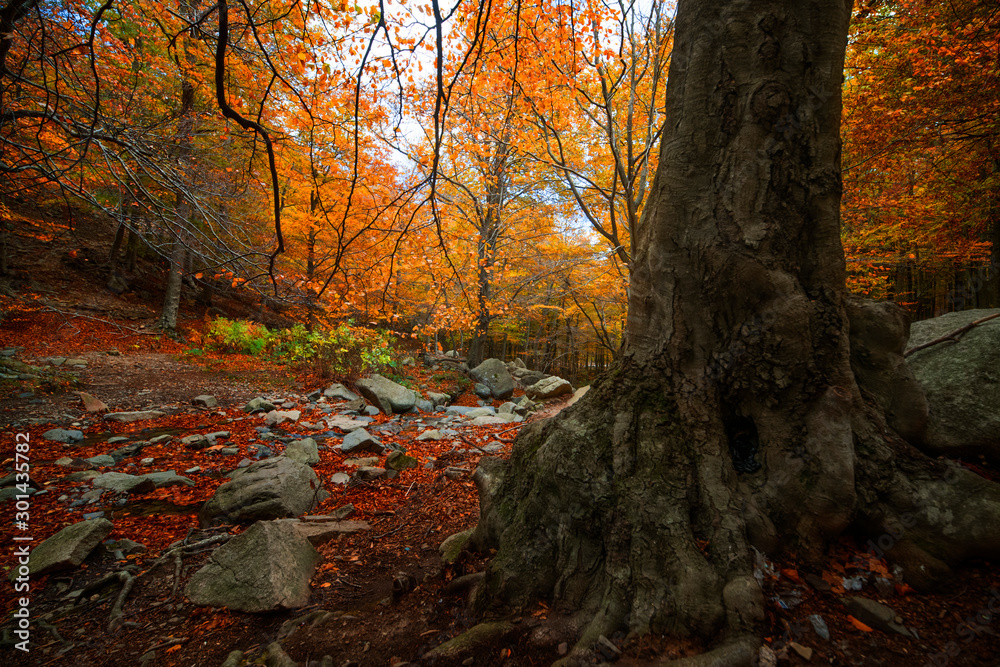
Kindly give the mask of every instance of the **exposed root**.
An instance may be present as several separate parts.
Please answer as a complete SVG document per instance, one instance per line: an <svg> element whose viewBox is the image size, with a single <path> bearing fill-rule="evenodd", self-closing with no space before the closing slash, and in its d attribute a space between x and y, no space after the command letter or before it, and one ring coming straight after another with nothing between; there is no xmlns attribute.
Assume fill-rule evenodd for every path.
<svg viewBox="0 0 1000 667"><path fill-rule="evenodd" d="M742 637L733 641L728 642L700 655L661 663L666 667L749 667L753 664L761 643L760 639L756 637Z"/></svg>

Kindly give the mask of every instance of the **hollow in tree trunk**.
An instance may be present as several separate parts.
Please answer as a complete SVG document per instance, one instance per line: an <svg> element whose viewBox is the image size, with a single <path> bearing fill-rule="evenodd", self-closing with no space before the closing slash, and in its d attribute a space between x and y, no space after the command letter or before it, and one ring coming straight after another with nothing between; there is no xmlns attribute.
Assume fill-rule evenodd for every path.
<svg viewBox="0 0 1000 667"><path fill-rule="evenodd" d="M928 458L900 437L889 424L919 440L919 416L896 411L903 388L922 398L900 358L909 323L894 307L848 300L839 231L841 79L851 1L828 2L680 0L666 102L666 121L656 182L635 236L625 345L621 357L576 405L521 432L509 463L486 459L475 474L481 495L481 517L471 544L496 551L473 601L481 614L505 614L541 601L576 618L579 640L570 658L582 657L599 637L620 630L692 637L712 650L694 664L750 665L764 629L764 599L754 575L754 548L773 557L788 545L809 562L818 564L829 541L849 529L878 534L891 527L896 538L887 555L913 585L931 584L953 561L1000 552L1000 488L968 471Z"/></svg>

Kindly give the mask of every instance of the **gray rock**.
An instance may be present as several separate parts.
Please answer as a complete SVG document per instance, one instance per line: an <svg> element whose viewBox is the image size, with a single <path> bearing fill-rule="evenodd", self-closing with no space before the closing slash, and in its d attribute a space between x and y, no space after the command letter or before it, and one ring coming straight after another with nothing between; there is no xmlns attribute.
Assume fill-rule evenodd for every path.
<svg viewBox="0 0 1000 667"><path fill-rule="evenodd" d="M355 473L356 478L361 481L371 481L384 477L387 471L383 468L371 466L361 466Z"/></svg>
<svg viewBox="0 0 1000 667"><path fill-rule="evenodd" d="M195 486L195 482L187 477L182 476L171 470L172 471L162 471L154 472L142 475L141 477L151 480L154 484L156 488L163 488L173 486Z"/></svg>
<svg viewBox="0 0 1000 667"><path fill-rule="evenodd" d="M432 430L425 431L419 435L414 439L417 441L423 441L432 440L437 441L441 440L443 436L440 431L432 429Z"/></svg>
<svg viewBox="0 0 1000 667"><path fill-rule="evenodd" d="M467 419L473 419L485 416L492 416L496 414L495 409L491 406L485 407L474 408L464 413L464 417Z"/></svg>
<svg viewBox="0 0 1000 667"><path fill-rule="evenodd" d="M84 460L95 467L104 467L113 466L117 463L113 457L109 455L97 455L99 456L90 457Z"/></svg>
<svg viewBox="0 0 1000 667"><path fill-rule="evenodd" d="M504 416L480 416L475 418L471 422L471 426L482 426L502 424L508 423L508 419L505 419Z"/></svg>
<svg viewBox="0 0 1000 667"><path fill-rule="evenodd" d="M343 384L335 383L325 390L323 391L323 395L328 398L333 399L347 401L353 401L358 400L359 396L347 389Z"/></svg>
<svg viewBox="0 0 1000 667"><path fill-rule="evenodd" d="M104 420L122 423L128 423L145 420L155 419L163 416L167 413L157 410L143 410L145 411L122 412L109 413L104 415Z"/></svg>
<svg viewBox="0 0 1000 667"><path fill-rule="evenodd" d="M887 632L892 631L909 638L916 638L914 634L902 624L902 620L893 609L872 599L854 596L840 599L852 616L870 627Z"/></svg>
<svg viewBox="0 0 1000 667"><path fill-rule="evenodd" d="M573 393L573 387L569 382L556 376L550 376L535 383L526 389L526 395L533 400L543 400Z"/></svg>
<svg viewBox="0 0 1000 667"><path fill-rule="evenodd" d="M502 400L508 399L512 395L514 388L514 380L504 363L498 359L487 359L471 371L472 375L489 388L493 396Z"/></svg>
<svg viewBox="0 0 1000 667"><path fill-rule="evenodd" d="M110 551L119 551L125 556L146 552L147 546L129 539L121 539L119 540L111 540L104 542L104 546Z"/></svg>
<svg viewBox="0 0 1000 667"><path fill-rule="evenodd" d="M78 442L84 440L84 434L80 430L56 428L43 433L42 437L47 440L67 444Z"/></svg>
<svg viewBox="0 0 1000 667"><path fill-rule="evenodd" d="M970 454L983 454L995 461L1000 461L1000 317L977 326L963 334L957 342L943 342L915 353L907 358L907 363L923 390L928 404L928 424L924 439L926 447L932 451L954 457ZM1000 309L979 309L946 314L936 318L913 323L908 347L913 347L945 335L975 320L998 313Z"/></svg>
<svg viewBox="0 0 1000 667"><path fill-rule="evenodd" d="M368 452L380 454L384 451L384 447L376 440L363 428L351 432L345 436L340 447L342 452L356 454Z"/></svg>
<svg viewBox="0 0 1000 667"><path fill-rule="evenodd" d="M418 467L418 459L407 455L402 451L396 450L389 454L386 459L386 468L398 471Z"/></svg>
<svg viewBox="0 0 1000 667"><path fill-rule="evenodd" d="M476 383L474 386L474 392L476 396L482 399L487 399L491 397L492 393L489 387L483 383Z"/></svg>
<svg viewBox="0 0 1000 667"><path fill-rule="evenodd" d="M29 573L33 576L78 567L101 541L110 533L113 527L111 522L102 518L98 518L77 523L64 528L32 550L29 556ZM14 567L10 579L17 577L19 568Z"/></svg>
<svg viewBox="0 0 1000 667"><path fill-rule="evenodd" d="M311 515L300 519L286 519L276 520L275 523L287 524L317 547L341 535L350 534L364 530L370 530L370 525L364 521L343 521L341 517L334 515Z"/></svg>
<svg viewBox="0 0 1000 667"><path fill-rule="evenodd" d="M445 414L452 415L457 415L464 416L470 412L475 410L479 410L483 408L476 408L465 406L448 406L445 411Z"/></svg>
<svg viewBox="0 0 1000 667"><path fill-rule="evenodd" d="M343 472L337 472L332 475L330 479L331 483L339 485L345 485L349 483L350 479L349 475Z"/></svg>
<svg viewBox="0 0 1000 667"><path fill-rule="evenodd" d="M136 476L118 472L107 472L93 479L93 486L97 488L102 488L117 493L140 494L152 492L156 487L154 481L143 476Z"/></svg>
<svg viewBox="0 0 1000 667"><path fill-rule="evenodd" d="M296 422L301 415L301 411L297 410L272 410L265 415L265 423L269 426L275 426L289 421Z"/></svg>
<svg viewBox="0 0 1000 667"><path fill-rule="evenodd" d="M436 392L428 391L426 394L428 399L436 406L442 406L447 405L450 400L449 394L445 394Z"/></svg>
<svg viewBox="0 0 1000 667"><path fill-rule="evenodd" d="M362 457L360 458L351 458L343 460L343 465L351 467L372 466L379 462L379 457Z"/></svg>
<svg viewBox="0 0 1000 667"><path fill-rule="evenodd" d="M439 551L445 563L453 563L462 552L472 536L474 531L473 528L465 531L451 535L442 542L439 548Z"/></svg>
<svg viewBox="0 0 1000 667"><path fill-rule="evenodd" d="M256 521L298 516L310 510L327 497L315 472L308 466L283 456L279 456L252 463L237 477L219 487L211 499L206 502L199 513L200 525L207 526L219 522L246 523Z"/></svg>
<svg viewBox="0 0 1000 667"><path fill-rule="evenodd" d="M526 364L521 358L517 357L511 363L512 368L518 368L523 369L527 368Z"/></svg>
<svg viewBox="0 0 1000 667"><path fill-rule="evenodd" d="M399 413L405 413L413 408L416 400L415 392L375 373L369 378L364 378L357 381L356 385L366 399L377 406L386 414Z"/></svg>
<svg viewBox="0 0 1000 667"><path fill-rule="evenodd" d="M242 409L244 412L252 414L261 412L266 413L270 412L276 409L274 404L261 397L257 397L250 400Z"/></svg>
<svg viewBox="0 0 1000 667"><path fill-rule="evenodd" d="M381 412L378 408L372 405L367 405L364 409L365 415L372 417L379 415Z"/></svg>
<svg viewBox="0 0 1000 667"><path fill-rule="evenodd" d="M223 607L238 611L257 613L298 608L308 604L310 595L309 583L321 558L310 542L291 525L275 521L261 521L235 537L214 552L206 565L192 577L184 591L193 604L204 606Z"/></svg>
<svg viewBox="0 0 1000 667"><path fill-rule="evenodd" d="M304 438L304 439L293 441L287 445L284 454L287 457L310 466L320 462L317 443L313 438Z"/></svg>
<svg viewBox="0 0 1000 667"><path fill-rule="evenodd" d="M179 440L187 449L199 450L207 448L210 444L209 438L202 434L195 434L183 437Z"/></svg>
<svg viewBox="0 0 1000 667"><path fill-rule="evenodd" d="M515 374L521 384L526 387L531 386L546 378L546 374L537 371L519 370L515 372Z"/></svg>
<svg viewBox="0 0 1000 667"><path fill-rule="evenodd" d="M509 401L502 404L497 410L498 414L514 414L517 406L518 405L514 403Z"/></svg>
<svg viewBox="0 0 1000 667"><path fill-rule="evenodd" d="M193 405L201 407L210 408L218 407L218 401L213 395L198 395L191 401Z"/></svg>
<svg viewBox="0 0 1000 667"><path fill-rule="evenodd" d="M435 406L431 401L418 397L415 402L415 407L418 411L427 413L434 412Z"/></svg>

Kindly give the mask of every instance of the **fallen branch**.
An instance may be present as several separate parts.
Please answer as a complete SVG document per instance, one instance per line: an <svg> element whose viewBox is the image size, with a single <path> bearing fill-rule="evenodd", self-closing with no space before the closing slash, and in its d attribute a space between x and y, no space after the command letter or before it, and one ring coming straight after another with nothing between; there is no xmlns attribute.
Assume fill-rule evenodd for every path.
<svg viewBox="0 0 1000 667"><path fill-rule="evenodd" d="M959 337L976 326L993 319L1000 317L1000 312L974 321L967 324L945 335L931 341L913 347L907 350L903 354L903 358L907 357L916 352L930 347L937 344L951 340L957 343Z"/></svg>

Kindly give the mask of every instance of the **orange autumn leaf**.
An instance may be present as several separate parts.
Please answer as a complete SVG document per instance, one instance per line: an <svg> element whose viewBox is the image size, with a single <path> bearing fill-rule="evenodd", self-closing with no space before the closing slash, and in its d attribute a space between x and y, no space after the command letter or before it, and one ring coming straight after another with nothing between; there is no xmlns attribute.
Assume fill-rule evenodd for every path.
<svg viewBox="0 0 1000 667"><path fill-rule="evenodd" d="M873 629L852 616L848 614L848 619L851 624L856 628L864 632L873 632Z"/></svg>

